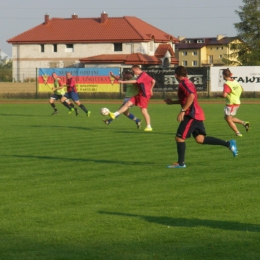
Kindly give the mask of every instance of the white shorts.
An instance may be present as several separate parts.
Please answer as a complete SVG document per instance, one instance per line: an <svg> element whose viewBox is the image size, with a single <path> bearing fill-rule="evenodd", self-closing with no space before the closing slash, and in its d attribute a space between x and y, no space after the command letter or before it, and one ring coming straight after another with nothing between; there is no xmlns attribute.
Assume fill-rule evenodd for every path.
<svg viewBox="0 0 260 260"><path fill-rule="evenodd" d="M225 115L230 116L235 116L239 108L239 106L226 106L224 109L224 111Z"/></svg>

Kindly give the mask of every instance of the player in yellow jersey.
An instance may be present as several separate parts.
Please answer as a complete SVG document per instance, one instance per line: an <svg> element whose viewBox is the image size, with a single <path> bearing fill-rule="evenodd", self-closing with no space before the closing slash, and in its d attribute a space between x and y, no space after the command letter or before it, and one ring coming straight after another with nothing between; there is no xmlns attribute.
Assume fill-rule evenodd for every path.
<svg viewBox="0 0 260 260"><path fill-rule="evenodd" d="M242 134L241 134L236 126L236 123L241 124L245 127L246 131L248 131L250 126L249 122L245 121L243 121L233 116L237 115L236 114L241 103L240 101L240 97L243 91L242 87L236 80L232 79L232 74L231 72L228 68L223 70L223 78L224 78L226 82L224 83L223 92L223 97L226 98L226 106L224 110L225 115L225 119L230 127L235 133L237 137L242 137Z"/></svg>
<svg viewBox="0 0 260 260"><path fill-rule="evenodd" d="M54 92L49 101L50 104L54 110L52 114L53 115L57 114L58 112L58 110L54 102L56 100L60 100L60 101L63 105L69 109L69 114L73 111L75 110L76 114L77 115L78 115L78 111L71 102L64 101L63 98L65 96L65 92L63 83L56 73L54 73L56 72L52 73L53 83L54 81L54 87L52 88Z"/></svg>

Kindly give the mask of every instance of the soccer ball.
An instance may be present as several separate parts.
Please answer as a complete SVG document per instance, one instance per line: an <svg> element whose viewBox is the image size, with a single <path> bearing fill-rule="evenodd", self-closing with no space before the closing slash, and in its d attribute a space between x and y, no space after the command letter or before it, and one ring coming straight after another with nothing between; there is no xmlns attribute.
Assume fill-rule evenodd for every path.
<svg viewBox="0 0 260 260"><path fill-rule="evenodd" d="M108 115L110 111L109 110L108 108L101 108L100 113L102 114L100 115L107 116Z"/></svg>

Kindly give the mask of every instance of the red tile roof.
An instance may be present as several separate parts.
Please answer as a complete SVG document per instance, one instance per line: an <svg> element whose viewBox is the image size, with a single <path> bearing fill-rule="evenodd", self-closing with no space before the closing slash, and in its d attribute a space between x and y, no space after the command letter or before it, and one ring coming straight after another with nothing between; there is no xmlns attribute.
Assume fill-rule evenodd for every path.
<svg viewBox="0 0 260 260"><path fill-rule="evenodd" d="M169 51L171 55L172 56L174 57L175 55L173 50L170 44L160 44L156 50L155 55L156 56L160 58L162 58L166 55L167 51Z"/></svg>
<svg viewBox="0 0 260 260"><path fill-rule="evenodd" d="M107 17L103 23L101 18L78 18L75 14L70 18L66 19L60 18L54 18L50 19L47 15L47 21L6 41L10 43L58 43L103 42L126 42L133 41L131 42L149 41L153 38L155 42L179 42L177 38L143 21L136 17L125 16L123 17Z"/></svg>
<svg viewBox="0 0 260 260"><path fill-rule="evenodd" d="M148 64L152 64L161 65L162 63L161 59L156 56L150 56L145 54L139 53L133 53L131 54L106 54L89 57L84 58L80 59L81 64L82 63L121 63L134 65L135 64L141 65ZM171 59L171 64L178 64L178 60L174 58Z"/></svg>
<svg viewBox="0 0 260 260"><path fill-rule="evenodd" d="M149 56L145 54L139 53L133 53L131 54L106 54L89 57L84 58L80 59L80 62L85 63L115 63L134 64L161 64L161 60L154 56Z"/></svg>
<svg viewBox="0 0 260 260"><path fill-rule="evenodd" d="M209 45L226 45L233 41L234 40L238 38L236 37L224 37L218 40L216 37L211 37L209 38L186 38L183 40L176 44L176 49L199 49ZM204 43L197 43L197 40L200 39L204 40ZM190 43L186 42L190 40L193 41Z"/></svg>

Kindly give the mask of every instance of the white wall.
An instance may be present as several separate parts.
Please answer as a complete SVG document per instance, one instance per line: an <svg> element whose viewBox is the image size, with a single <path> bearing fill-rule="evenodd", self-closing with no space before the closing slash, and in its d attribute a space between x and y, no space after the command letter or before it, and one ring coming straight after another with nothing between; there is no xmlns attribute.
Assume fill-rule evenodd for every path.
<svg viewBox="0 0 260 260"><path fill-rule="evenodd" d="M75 66L79 65L79 59L103 54L129 54L138 52L143 54L154 55L155 51L159 44L160 43L154 43L154 47L153 51L150 51L150 42L144 42L134 43L128 42L130 43L123 43L123 51L114 51L114 43L77 43L73 44L73 52L66 52L66 44L57 44L57 52L53 52L53 44L44 44L44 52L41 52L41 44L22 44L18 45L14 44L12 47L13 73L13 78L17 81L22 81L27 78L31 78L33 73L35 73L36 68L47 68L52 67L51 63L56 65L61 68L71 66L75 63ZM91 67L93 67L92 63ZM96 66L100 65L93 65Z"/></svg>
<svg viewBox="0 0 260 260"><path fill-rule="evenodd" d="M233 78L238 81L245 91L258 91L259 93L260 85L260 66L242 66L230 67L229 65L228 69L229 68L232 74L232 78ZM222 92L223 90L223 85L225 81L223 80L222 71L226 67L211 67L210 69L210 73L211 91L214 92Z"/></svg>

